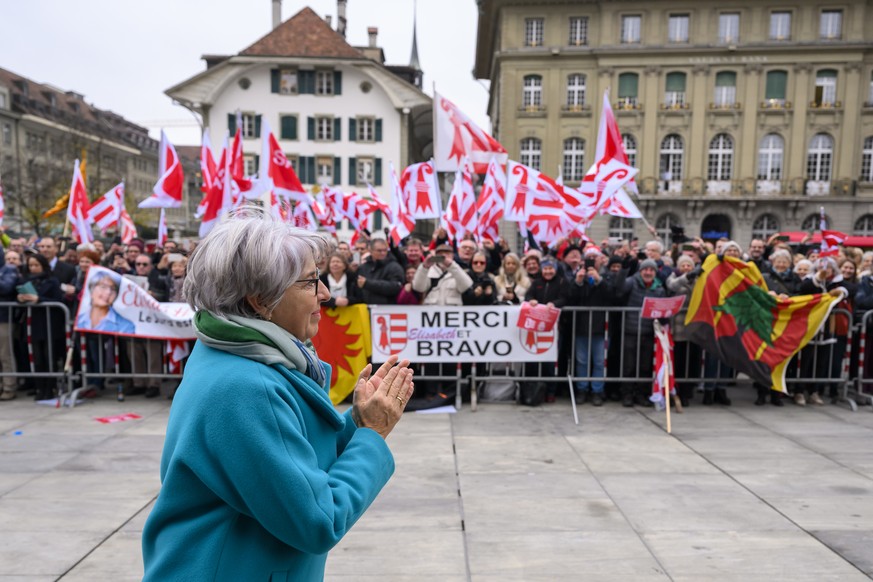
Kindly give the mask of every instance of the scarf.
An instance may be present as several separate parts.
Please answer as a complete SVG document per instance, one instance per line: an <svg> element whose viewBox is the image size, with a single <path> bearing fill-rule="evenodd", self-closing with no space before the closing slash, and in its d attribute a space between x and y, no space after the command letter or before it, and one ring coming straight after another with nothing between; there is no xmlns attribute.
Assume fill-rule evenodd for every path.
<svg viewBox="0 0 873 582"><path fill-rule="evenodd" d="M244 357L271 366L278 364L290 370L296 370L313 380L318 386L326 387L326 377L325 370L311 344L306 345L284 329L269 321L232 315L224 317L204 311L197 311L194 317L195 331L198 339L210 347Z"/></svg>
<svg viewBox="0 0 873 582"><path fill-rule="evenodd" d="M332 275L328 272L327 277L328 285L331 297L335 298L342 297L347 297L346 288L347 276L344 272L339 280L334 279Z"/></svg>

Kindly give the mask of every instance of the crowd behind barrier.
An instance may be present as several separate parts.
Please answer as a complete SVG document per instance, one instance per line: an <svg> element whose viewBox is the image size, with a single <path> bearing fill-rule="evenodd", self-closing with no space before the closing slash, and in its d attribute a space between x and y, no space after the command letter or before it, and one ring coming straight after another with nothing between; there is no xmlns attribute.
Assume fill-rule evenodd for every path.
<svg viewBox="0 0 873 582"><path fill-rule="evenodd" d="M353 246L343 242L320 264L321 280L331 292L328 308L352 305L517 305L523 301L553 305L564 310L557 328L558 356L556 362L515 364L477 362L418 365L416 398L426 403L453 395L459 405L462 398L509 399L533 406L573 390L574 401L598 406L613 399L627 406L649 406L653 371L653 337L651 321L639 317L644 298L690 294L704 258L713 253L756 263L773 293L789 296L844 287L849 296L832 314L819 335L790 362L785 378L796 404L845 401L854 406L873 402L873 357L865 351L873 298L873 254L844 248L836 259L817 257L816 247L790 247L776 238L752 241L747 254L735 241L721 240L713 244L674 231L674 244L667 252L659 240L645 242L608 239L598 245L578 240L564 240L554 247L517 254L503 242L450 241L440 229L428 244L411 237L398 247L386 239L358 240ZM141 392L150 397L171 393L181 376L182 357L172 356L166 341L127 337L108 333L73 332L76 303L90 265L101 265L145 283L157 301L179 301L185 270L184 251L173 243L150 254L140 240L123 246L116 242L106 251L96 243L68 249L62 258L53 238L42 238L31 251L21 239L8 241L0 283L0 328L1 399L7 400L22 389L42 400L59 394L61 402L75 402L78 397L106 393L120 397ZM683 336L684 314L670 321L674 336L677 399L686 406L702 391L702 404L731 404L726 387L750 383ZM32 298L22 294L21 283L34 280L52 291ZM782 397L757 384L758 404L782 405ZM10 264L16 274L14 289L3 288L3 274L10 275Z"/></svg>

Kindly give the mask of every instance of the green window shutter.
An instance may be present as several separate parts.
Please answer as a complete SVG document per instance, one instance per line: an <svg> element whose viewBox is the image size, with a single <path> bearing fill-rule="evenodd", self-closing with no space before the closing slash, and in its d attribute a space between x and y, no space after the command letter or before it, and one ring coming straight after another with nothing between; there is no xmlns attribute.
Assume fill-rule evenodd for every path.
<svg viewBox="0 0 873 582"><path fill-rule="evenodd" d="M315 183L317 174L316 173L315 164L316 160L314 156L307 157L307 170L309 174L310 182L308 183Z"/></svg>
<svg viewBox="0 0 873 582"><path fill-rule="evenodd" d="M269 72L271 73L271 93L279 93L280 85L280 71L277 69L273 69Z"/></svg>
<svg viewBox="0 0 873 582"><path fill-rule="evenodd" d="M335 95L342 95L342 75L341 71L334 71L333 74L334 87L333 87Z"/></svg>
<svg viewBox="0 0 873 582"><path fill-rule="evenodd" d="M281 139L293 140L297 140L297 120L296 116L287 115L289 116L282 116L280 126L281 125L280 134Z"/></svg>
<svg viewBox="0 0 873 582"><path fill-rule="evenodd" d="M314 71L308 70L303 71L298 71L298 86L300 94L314 94L315 84L315 76Z"/></svg>
<svg viewBox="0 0 873 582"><path fill-rule="evenodd" d="M255 116L255 138L260 138L261 136L261 121L262 117L260 114Z"/></svg>
<svg viewBox="0 0 873 582"><path fill-rule="evenodd" d="M342 118L338 117L334 119L334 141L341 141L341 119Z"/></svg>
<svg viewBox="0 0 873 582"><path fill-rule="evenodd" d="M775 99L780 100L785 99L787 86L787 71L771 71L767 73L766 82L766 88L765 99Z"/></svg>
<svg viewBox="0 0 873 582"><path fill-rule="evenodd" d="M375 186L382 186L382 162L381 158L375 158Z"/></svg>
<svg viewBox="0 0 873 582"><path fill-rule="evenodd" d="M350 186L356 186L356 158L350 156L348 166L348 181Z"/></svg>
<svg viewBox="0 0 873 582"><path fill-rule="evenodd" d="M356 135L356 118L349 117L349 141L353 142L357 142Z"/></svg>
<svg viewBox="0 0 873 582"><path fill-rule="evenodd" d="M256 154L254 157L254 162L255 172L259 174L260 170L260 155Z"/></svg>
<svg viewBox="0 0 873 582"><path fill-rule="evenodd" d="M638 75L634 73L624 73L619 76L619 90L618 94L619 98L636 98L638 95Z"/></svg>
<svg viewBox="0 0 873 582"><path fill-rule="evenodd" d="M381 211L378 211L373 214L374 218L373 219L373 231L376 232L382 230L383 215Z"/></svg>
<svg viewBox="0 0 873 582"><path fill-rule="evenodd" d="M666 79L666 92L684 92L686 85L686 78L685 73L677 72L667 74Z"/></svg>
<svg viewBox="0 0 873 582"><path fill-rule="evenodd" d="M382 142L382 119L375 119L375 142Z"/></svg>
<svg viewBox="0 0 873 582"><path fill-rule="evenodd" d="M837 71L828 69L825 70L821 70L817 72L816 77L819 78L837 78Z"/></svg>
<svg viewBox="0 0 873 582"><path fill-rule="evenodd" d="M228 124L228 130L231 137L235 135L236 131L236 116L232 113L227 114Z"/></svg>
<svg viewBox="0 0 873 582"><path fill-rule="evenodd" d="M307 117L307 122L308 140L315 140L315 117Z"/></svg>
<svg viewBox="0 0 873 582"><path fill-rule="evenodd" d="M341 157L334 157L333 172L333 185L341 185Z"/></svg>
<svg viewBox="0 0 873 582"><path fill-rule="evenodd" d="M736 87L736 73L728 71L724 71L717 73L716 78L715 86L720 87Z"/></svg>

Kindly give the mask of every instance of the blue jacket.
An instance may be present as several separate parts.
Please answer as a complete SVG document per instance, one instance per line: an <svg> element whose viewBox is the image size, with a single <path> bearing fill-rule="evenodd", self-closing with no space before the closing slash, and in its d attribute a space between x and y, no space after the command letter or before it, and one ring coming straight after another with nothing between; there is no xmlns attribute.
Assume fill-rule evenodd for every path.
<svg viewBox="0 0 873 582"><path fill-rule="evenodd" d="M162 489L143 531L144 581L322 580L328 551L343 537L366 510L394 471L394 460L383 438L371 429L357 429L348 414L340 415L329 400L326 390L298 372L264 364L211 348L198 341L188 362L170 413L161 466Z"/></svg>

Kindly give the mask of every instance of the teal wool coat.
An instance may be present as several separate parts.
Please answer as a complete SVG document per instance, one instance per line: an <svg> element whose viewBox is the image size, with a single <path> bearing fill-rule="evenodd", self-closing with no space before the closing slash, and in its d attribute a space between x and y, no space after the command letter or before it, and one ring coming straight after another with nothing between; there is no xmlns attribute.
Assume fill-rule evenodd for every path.
<svg viewBox="0 0 873 582"><path fill-rule="evenodd" d="M327 390L297 371L267 365L209 347L197 341L171 408L161 465L162 489L144 528L142 540L146 582L184 580L213 581L281 581L322 580L327 554L359 519L394 472L394 460L382 436L368 428L356 428L349 414L338 414L328 397Z"/></svg>

